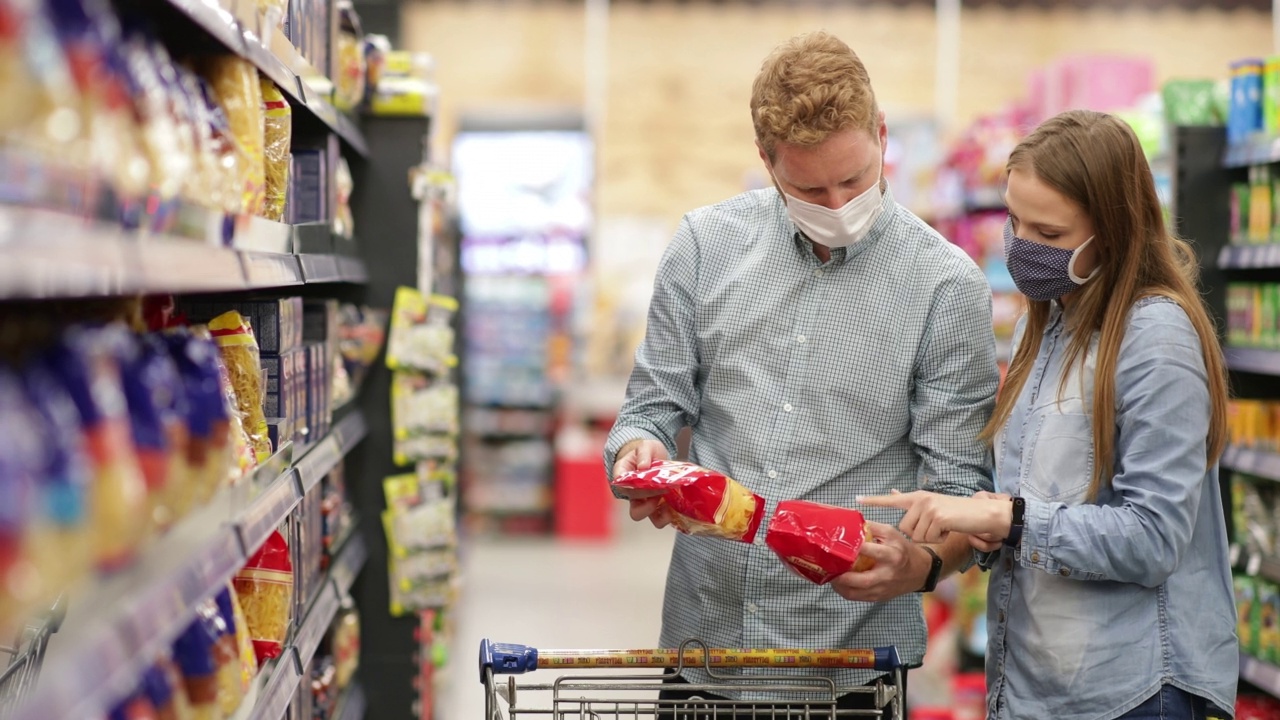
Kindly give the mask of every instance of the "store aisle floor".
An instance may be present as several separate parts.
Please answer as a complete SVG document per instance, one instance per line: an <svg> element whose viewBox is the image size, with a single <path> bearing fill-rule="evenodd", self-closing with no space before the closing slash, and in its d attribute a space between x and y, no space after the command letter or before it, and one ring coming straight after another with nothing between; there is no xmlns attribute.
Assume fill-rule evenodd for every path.
<svg viewBox="0 0 1280 720"><path fill-rule="evenodd" d="M611 648L651 647L657 644L664 583L674 532L634 523L623 515L615 523L615 538L609 543L566 543L548 539L471 539L462 560L465 586L457 620L456 636L451 649L451 673L439 709L439 720L482 720L484 713L483 693L476 672L477 651L481 638L548 648Z"/></svg>

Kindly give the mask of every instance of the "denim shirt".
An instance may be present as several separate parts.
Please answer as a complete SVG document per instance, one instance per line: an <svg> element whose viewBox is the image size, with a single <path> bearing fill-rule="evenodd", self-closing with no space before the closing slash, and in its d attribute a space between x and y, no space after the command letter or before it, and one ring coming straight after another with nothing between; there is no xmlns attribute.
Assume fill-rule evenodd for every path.
<svg viewBox="0 0 1280 720"><path fill-rule="evenodd" d="M996 489L1025 498L1024 534L1018 549L1005 548L985 559L992 566L988 599L989 638L986 663L989 719L1109 720L1132 710L1168 682L1229 711L1234 709L1239 657L1224 513L1216 465L1205 470L1206 446L1211 410L1201 344L1184 310L1166 298L1147 298L1131 310L1116 369L1115 459L1111 488L1101 490L1095 503L1086 499L1095 460L1092 438L1093 377L1098 339L1096 332L1082 371L1078 361L1072 363L1065 387L1060 384L1071 334L1056 303L1030 375L1008 421L995 440Z"/></svg>

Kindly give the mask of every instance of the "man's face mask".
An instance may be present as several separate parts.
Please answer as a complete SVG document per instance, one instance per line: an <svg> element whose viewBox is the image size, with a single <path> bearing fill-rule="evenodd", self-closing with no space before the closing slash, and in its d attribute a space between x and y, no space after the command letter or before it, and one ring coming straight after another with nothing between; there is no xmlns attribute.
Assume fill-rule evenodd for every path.
<svg viewBox="0 0 1280 720"><path fill-rule="evenodd" d="M865 238L882 212L881 173L878 173L877 180L872 186L836 210L799 200L783 191L788 215L800 231L813 242L832 248L846 247L854 244Z"/></svg>

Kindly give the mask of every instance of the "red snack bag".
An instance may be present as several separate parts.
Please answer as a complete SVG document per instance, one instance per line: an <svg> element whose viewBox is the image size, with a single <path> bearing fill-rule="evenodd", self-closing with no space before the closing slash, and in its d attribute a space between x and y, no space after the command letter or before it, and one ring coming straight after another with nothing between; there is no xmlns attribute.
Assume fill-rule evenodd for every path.
<svg viewBox="0 0 1280 720"><path fill-rule="evenodd" d="M819 585L826 584L838 576L850 571L862 572L875 566L874 559L859 557L861 546L872 539L861 511L798 500L781 501L767 529L766 543L795 573Z"/></svg>
<svg viewBox="0 0 1280 720"><path fill-rule="evenodd" d="M749 543L753 542L764 513L764 500L724 474L691 463L674 461L657 461L650 468L625 473L614 480L614 487L635 491L659 493L674 515L673 523L680 531L690 535L702 535Z"/></svg>
<svg viewBox="0 0 1280 720"><path fill-rule="evenodd" d="M244 612L246 624L260 665L281 654L291 621L294 578L289 546L281 534L277 531L272 534L234 579L234 587Z"/></svg>

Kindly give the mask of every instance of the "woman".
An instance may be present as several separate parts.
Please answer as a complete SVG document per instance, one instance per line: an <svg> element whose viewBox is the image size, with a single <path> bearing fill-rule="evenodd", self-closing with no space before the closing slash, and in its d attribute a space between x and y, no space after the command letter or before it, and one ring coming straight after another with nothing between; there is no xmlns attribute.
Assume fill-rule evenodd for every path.
<svg viewBox="0 0 1280 720"><path fill-rule="evenodd" d="M1149 168L1132 129L1111 115L1074 110L1048 120L1016 148L1008 161L1006 247L1009 271L1029 303L1004 389L984 434L994 445L997 494L958 499L927 492L860 498L862 503L906 510L899 528L918 542L937 542L952 531L969 534L991 574L988 598L988 718L1073 720L1230 717L1239 673L1236 620L1217 461L1224 445L1227 392L1224 364L1214 327L1196 291L1197 262L1189 246L1166 229Z"/></svg>

